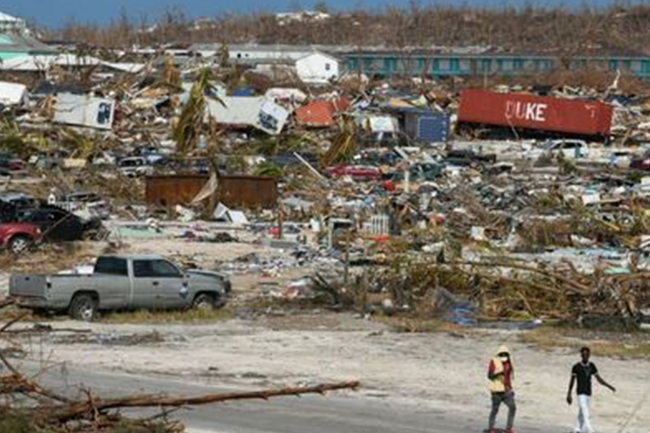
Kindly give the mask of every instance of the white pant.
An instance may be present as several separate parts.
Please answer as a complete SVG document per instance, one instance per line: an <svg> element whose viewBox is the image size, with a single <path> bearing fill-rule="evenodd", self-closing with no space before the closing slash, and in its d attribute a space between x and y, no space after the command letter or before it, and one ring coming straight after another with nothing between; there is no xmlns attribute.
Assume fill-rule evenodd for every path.
<svg viewBox="0 0 650 433"><path fill-rule="evenodd" d="M576 429L575 430L576 433L593 433L593 430L590 419L590 410L591 396L583 395L577 395L577 401L579 409Z"/></svg>

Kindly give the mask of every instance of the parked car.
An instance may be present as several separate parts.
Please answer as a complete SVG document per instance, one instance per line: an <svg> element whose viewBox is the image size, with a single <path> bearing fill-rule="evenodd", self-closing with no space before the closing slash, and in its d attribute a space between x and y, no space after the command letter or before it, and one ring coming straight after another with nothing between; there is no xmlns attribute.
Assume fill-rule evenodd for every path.
<svg viewBox="0 0 650 433"><path fill-rule="evenodd" d="M75 213L81 211L86 211L92 216L103 220L108 218L110 215L108 204L101 196L95 193L86 191L77 191L60 197L56 204L59 207L69 212Z"/></svg>
<svg viewBox="0 0 650 433"><path fill-rule="evenodd" d="M37 205L38 201L31 195L19 192L4 192L0 194L0 202L6 204L11 205L18 209L22 208L33 207Z"/></svg>
<svg viewBox="0 0 650 433"><path fill-rule="evenodd" d="M22 160L9 153L5 152L0 152L0 174L6 175L11 174L11 172L19 171L23 169L24 165Z"/></svg>
<svg viewBox="0 0 650 433"><path fill-rule="evenodd" d="M161 152L159 148L155 146L146 145L144 146L140 146L134 149L131 156L137 157L141 157L145 158L148 164L151 165L165 164L168 160L168 157L165 153Z"/></svg>
<svg viewBox="0 0 650 433"><path fill-rule="evenodd" d="M377 167L358 165L338 165L340 166L329 167L326 171L329 176L334 177L350 176L355 180L365 181L376 180L380 180L382 176L381 171Z"/></svg>
<svg viewBox="0 0 650 433"><path fill-rule="evenodd" d="M8 250L16 254L21 254L25 252L37 242L41 239L42 235L40 228L34 224L24 223L0 223L0 249L4 250Z"/></svg>
<svg viewBox="0 0 650 433"><path fill-rule="evenodd" d="M224 305L231 291L231 284L227 277L214 272L198 270L182 270L179 266L160 256L119 255L98 257L92 274L22 275L11 275L9 290L10 296L18 297L20 305L27 308L60 312L66 312L75 319L86 321L94 320L100 311L138 309L180 309L191 308L208 309L217 308Z"/></svg>
<svg viewBox="0 0 650 433"><path fill-rule="evenodd" d="M16 207L12 204L0 201L0 223L6 223L16 221L16 211L17 213Z"/></svg>
<svg viewBox="0 0 650 433"><path fill-rule="evenodd" d="M130 157L122 159L118 162L118 168L123 175L130 177L149 176L153 174L154 169L152 165L148 162L146 158L142 157Z"/></svg>
<svg viewBox="0 0 650 433"><path fill-rule="evenodd" d="M29 162L39 169L46 170L50 170L56 168L62 168L64 165L64 160L70 157L70 152L65 149L50 149L48 150L42 151L35 155L30 158Z"/></svg>
<svg viewBox="0 0 650 433"><path fill-rule="evenodd" d="M478 153L471 149L454 149L447 151L445 161L450 164L458 166L475 166L473 165L483 166L486 164L494 164L497 160L497 156L494 154L486 154Z"/></svg>
<svg viewBox="0 0 650 433"><path fill-rule="evenodd" d="M4 192L0 194L0 223L18 222L18 214L19 210L29 208L37 207L39 202L30 195L17 192Z"/></svg>
<svg viewBox="0 0 650 433"><path fill-rule="evenodd" d="M528 159L536 160L545 155L555 158L561 154L565 160L574 160L586 158L590 155L590 149L587 143L583 140L571 139L559 139L557 140L550 140L544 143L541 148L532 150L526 155Z"/></svg>
<svg viewBox="0 0 650 433"><path fill-rule="evenodd" d="M434 181L440 176L441 176L444 170L444 166L442 164L434 163L419 163L415 164L412 164L409 169L409 180L413 182ZM386 176L387 180L398 181L405 181L405 174L403 170L399 170Z"/></svg>
<svg viewBox="0 0 650 433"><path fill-rule="evenodd" d="M640 156L633 158L630 163L630 169L644 171L650 171L650 149L646 151Z"/></svg>
<svg viewBox="0 0 650 433"><path fill-rule="evenodd" d="M19 210L17 219L21 222L30 223L34 224L39 227L43 234L44 240L51 242L71 241L101 238L104 230L100 220L95 218L86 221L82 219L70 212L55 206L45 205L37 208Z"/></svg>

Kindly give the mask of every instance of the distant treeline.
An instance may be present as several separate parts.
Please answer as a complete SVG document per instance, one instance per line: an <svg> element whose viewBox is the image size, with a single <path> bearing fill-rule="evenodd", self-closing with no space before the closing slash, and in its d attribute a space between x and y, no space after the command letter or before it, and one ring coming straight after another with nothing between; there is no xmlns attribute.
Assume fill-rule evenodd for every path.
<svg viewBox="0 0 650 433"><path fill-rule="evenodd" d="M150 46L160 44L206 42L226 43L293 44L329 44L357 46L384 46L393 48L443 46L471 46L475 45L499 47L512 51L556 53L566 55L595 52L647 55L650 50L650 5L615 5L600 8L587 6L568 9L532 6L496 8L442 5L418 6L414 1L410 7L332 12L330 19L283 22L271 14L224 15L209 19L193 20L180 8L169 9L155 22L146 18L132 19L124 12L106 26L70 21L60 29L44 31L47 38L110 47ZM326 4L321 4L318 9L327 10Z"/></svg>

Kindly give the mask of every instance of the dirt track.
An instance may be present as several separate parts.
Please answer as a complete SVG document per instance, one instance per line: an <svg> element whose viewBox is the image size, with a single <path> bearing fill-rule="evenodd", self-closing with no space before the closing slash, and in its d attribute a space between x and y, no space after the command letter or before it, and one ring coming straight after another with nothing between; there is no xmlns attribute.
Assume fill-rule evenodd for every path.
<svg viewBox="0 0 650 433"><path fill-rule="evenodd" d="M347 314L326 314L280 317L255 321L235 320L209 325L120 325L92 324L89 328L103 336L101 342L66 344L57 343L54 337L44 339L43 353L54 353L54 360L101 369L180 377L187 381L235 387L268 386L284 384L353 379L361 379L365 395L388 401L397 401L427 408L464 413L468 417L481 419L488 412L488 397L485 385L485 368L496 347L504 342L512 347L517 372L516 385L520 408L519 416L530 421L538 421L540 414L552 422L573 427L575 407L568 407L564 399L571 365L578 360L577 354L564 350L541 352L520 343L517 332L487 331L459 333L408 334L392 332L384 326ZM650 361L601 359L596 352L594 359L604 377L620 389L615 395L597 385L593 406L594 422L599 430L628 433L646 433L650 417ZM58 321L55 326L87 328L86 324ZM146 336L156 331L159 336L149 342ZM145 337L135 344L129 343L129 338L136 340L138 335Z"/></svg>

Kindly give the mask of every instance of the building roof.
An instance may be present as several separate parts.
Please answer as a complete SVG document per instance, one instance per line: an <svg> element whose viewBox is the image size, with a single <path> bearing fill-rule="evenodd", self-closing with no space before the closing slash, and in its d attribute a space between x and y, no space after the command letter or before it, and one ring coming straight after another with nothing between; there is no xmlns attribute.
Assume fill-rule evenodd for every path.
<svg viewBox="0 0 650 433"><path fill-rule="evenodd" d="M314 51L304 55L295 61L299 61L312 56L315 55L320 55L328 58L332 60L337 62L341 62L341 59L328 53L323 52L319 50L314 50Z"/></svg>
<svg viewBox="0 0 650 433"><path fill-rule="evenodd" d="M130 73L137 73L144 69L146 65L127 63L116 63L106 62L91 56L78 56L74 54L46 54L44 55L36 55L19 57L14 59L6 60L0 65L0 69L22 72L33 72L44 71L56 66L61 67L90 67L103 66L118 71Z"/></svg>
<svg viewBox="0 0 650 433"><path fill-rule="evenodd" d="M51 53L55 51L52 48L44 44L33 37L26 34L12 31L13 32L0 32L0 51L7 52L43 53ZM0 28L2 24L0 21Z"/></svg>
<svg viewBox="0 0 650 433"><path fill-rule="evenodd" d="M227 45L229 51L267 52L271 51L276 52L311 52L319 49L322 46L316 45L298 45L276 44L235 44L231 45ZM218 50L221 44L195 44L190 47L191 50L205 50L216 49Z"/></svg>
<svg viewBox="0 0 650 433"><path fill-rule="evenodd" d="M14 23L18 24L25 23L25 21L21 19L7 14L2 12L0 12L0 23Z"/></svg>
<svg viewBox="0 0 650 433"><path fill-rule="evenodd" d="M515 50L496 47L444 47L434 46L432 47L411 47L399 48L377 47L342 47L334 52L338 55L344 57L352 56L377 57L397 57L401 58L410 57L446 57L467 58L512 58L523 57L545 59L566 56L559 50ZM570 58L594 58L646 56L641 52L629 50L599 48L572 54Z"/></svg>

